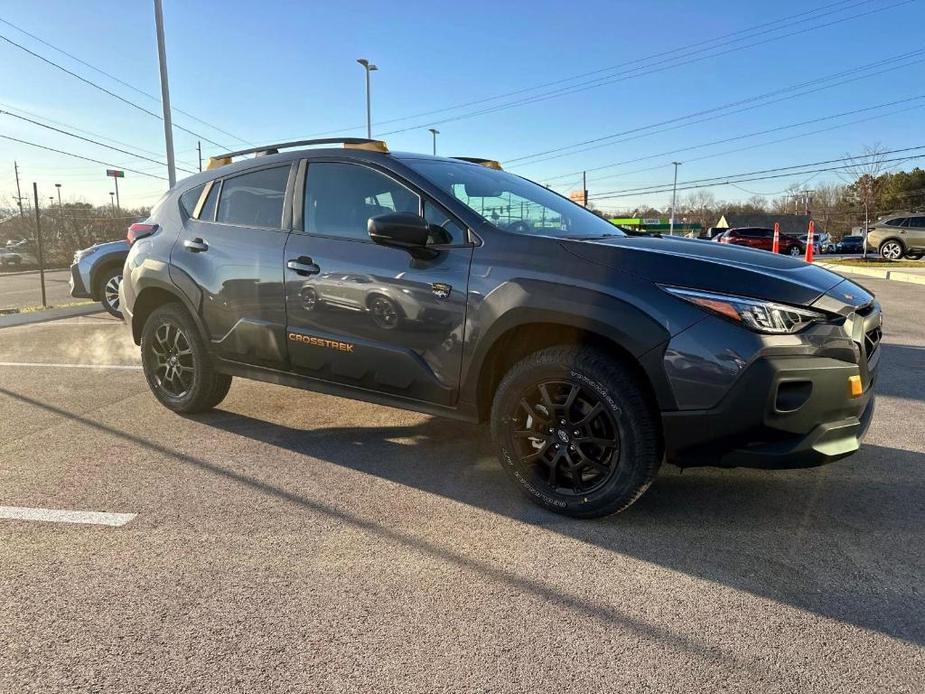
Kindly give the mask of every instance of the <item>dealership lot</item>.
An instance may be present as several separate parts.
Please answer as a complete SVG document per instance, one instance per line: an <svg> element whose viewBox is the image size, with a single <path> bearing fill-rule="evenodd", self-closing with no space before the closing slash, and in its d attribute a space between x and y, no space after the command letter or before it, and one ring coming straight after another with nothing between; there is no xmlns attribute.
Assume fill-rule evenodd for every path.
<svg viewBox="0 0 925 694"><path fill-rule="evenodd" d="M0 310L7 309L41 306L41 291L40 274L36 271L25 271L21 272L0 273ZM70 296L70 290L68 285L70 273L66 270L51 270L45 273L46 291L46 300L48 305L55 306L81 301Z"/></svg>
<svg viewBox="0 0 925 694"><path fill-rule="evenodd" d="M100 315L0 330L0 507L19 510L0 520L0 692L79 690L505 691L726 690L753 691L917 691L925 671L925 346L923 287L865 278L884 304L885 331L877 413L863 451L849 459L820 469L782 472L665 468L651 490L623 515L589 523L553 516L515 495L496 462L484 429L383 407L239 380L216 413L180 418L158 405L145 386L135 348L119 322ZM100 514L120 523L68 522L68 515L40 518L50 510Z"/></svg>

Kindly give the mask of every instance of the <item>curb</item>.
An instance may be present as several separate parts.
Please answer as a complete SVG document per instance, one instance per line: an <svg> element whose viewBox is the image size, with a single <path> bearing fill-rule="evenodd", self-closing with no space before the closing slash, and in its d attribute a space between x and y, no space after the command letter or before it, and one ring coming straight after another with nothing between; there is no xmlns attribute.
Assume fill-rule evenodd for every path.
<svg viewBox="0 0 925 694"><path fill-rule="evenodd" d="M104 312L99 302L94 304L55 308L27 313L19 313L0 316L0 329L8 327L14 327L81 316L85 316Z"/></svg>
<svg viewBox="0 0 925 694"><path fill-rule="evenodd" d="M925 285L925 275L901 271L895 271L839 265L817 262L815 265L840 274L853 274L895 281Z"/></svg>

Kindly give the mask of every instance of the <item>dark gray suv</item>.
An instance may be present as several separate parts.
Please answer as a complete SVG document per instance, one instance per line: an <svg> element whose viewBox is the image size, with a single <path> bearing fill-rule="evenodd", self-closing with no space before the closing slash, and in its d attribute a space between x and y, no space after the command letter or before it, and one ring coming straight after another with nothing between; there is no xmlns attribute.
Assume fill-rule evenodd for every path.
<svg viewBox="0 0 925 694"><path fill-rule="evenodd" d="M475 422L489 421L500 462L520 491L545 508L581 518L622 511L643 493L663 463L778 468L816 466L855 452L873 414L881 325L880 305L870 293L839 275L790 257L699 240L629 236L586 209L487 160L389 152L382 142L354 138L290 143L231 153L210 162L210 169L178 184L159 202L145 223L133 225L121 292L127 325L141 349L145 376L155 397L174 412L196 413L218 405L239 376ZM258 156L231 163L244 153Z"/></svg>

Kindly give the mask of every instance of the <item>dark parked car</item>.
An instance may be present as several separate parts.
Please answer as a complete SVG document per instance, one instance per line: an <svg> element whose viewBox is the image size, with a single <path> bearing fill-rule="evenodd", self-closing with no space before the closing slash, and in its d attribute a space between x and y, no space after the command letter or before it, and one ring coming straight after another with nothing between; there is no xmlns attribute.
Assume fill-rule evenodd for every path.
<svg viewBox="0 0 925 694"><path fill-rule="evenodd" d="M115 317L122 318L119 300L119 289L122 279L122 268L129 249L127 239L98 244L76 252L70 270L70 293L75 298L90 298L101 303L105 310Z"/></svg>
<svg viewBox="0 0 925 694"><path fill-rule="evenodd" d="M769 251L773 250L773 229L753 227L731 228L720 238L720 243L744 246ZM805 245L796 237L780 234L779 241L779 253L792 256L803 256L805 252Z"/></svg>
<svg viewBox="0 0 925 694"><path fill-rule="evenodd" d="M864 237L852 235L843 237L836 245L836 252L843 254L852 254L863 253Z"/></svg>
<svg viewBox="0 0 925 694"><path fill-rule="evenodd" d="M880 305L868 291L838 275L795 258L674 237L629 236L581 206L535 183L500 170L495 162L389 152L382 142L349 138L293 143L231 153L210 161L209 169L175 185L144 223L132 225L121 295L127 325L141 352L144 373L153 395L169 409L183 414L208 410L223 400L235 375L473 422L489 421L500 464L523 494L550 510L585 518L624 510L646 490L664 460L678 464L790 468L825 464L856 451L872 417L881 328ZM375 296L387 298L392 308L377 315L369 302ZM345 148L304 146L344 142Z"/></svg>

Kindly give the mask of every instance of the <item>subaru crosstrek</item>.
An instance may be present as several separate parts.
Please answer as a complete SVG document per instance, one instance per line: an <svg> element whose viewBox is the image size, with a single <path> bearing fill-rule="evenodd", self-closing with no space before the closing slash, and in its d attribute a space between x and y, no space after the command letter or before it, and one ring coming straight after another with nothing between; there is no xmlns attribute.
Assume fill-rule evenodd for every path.
<svg viewBox="0 0 925 694"><path fill-rule="evenodd" d="M647 489L664 460L675 464L788 468L816 466L856 452L872 416L881 331L880 305L868 291L837 274L790 257L699 240L629 235L580 206L487 160L391 152L378 140L340 139L290 143L237 152L210 161L210 169L180 182L156 205L146 223L133 225L120 295L127 324L141 351L145 378L157 399L176 413L195 413L217 406L238 376L475 422L488 421L501 464L524 494L549 510L591 518L625 509Z"/></svg>

